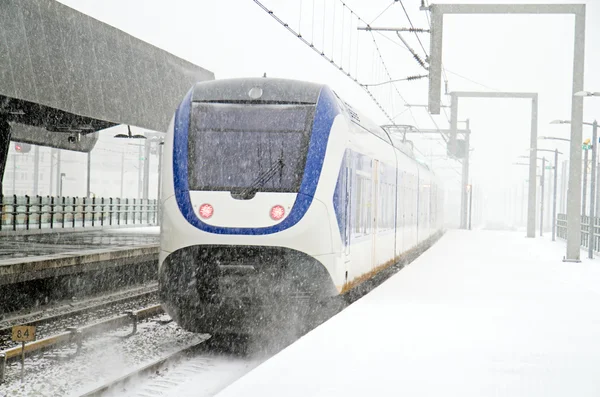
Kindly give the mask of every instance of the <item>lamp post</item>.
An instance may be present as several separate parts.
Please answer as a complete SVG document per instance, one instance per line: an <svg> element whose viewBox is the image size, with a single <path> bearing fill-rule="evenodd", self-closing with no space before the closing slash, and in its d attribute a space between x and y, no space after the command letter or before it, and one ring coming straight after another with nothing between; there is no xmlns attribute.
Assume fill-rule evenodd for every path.
<svg viewBox="0 0 600 397"><path fill-rule="evenodd" d="M575 93L574 96L583 97L597 96L600 97L600 92L581 91L579 91Z"/></svg>
<svg viewBox="0 0 600 397"><path fill-rule="evenodd" d="M592 136L591 145L584 145L585 154L585 158L583 194L583 215L586 216L585 208L586 200L585 196L587 183L587 162L589 146L591 146L592 152L591 182L590 187L590 220L588 226L588 235L589 239L588 244L588 258L593 259L594 240L595 230L595 218L596 184L596 171L597 153L598 139L597 134L598 124L595 119L592 123L586 122L582 122L582 124L592 126L593 131ZM566 120L555 120L550 123L553 124L570 124L570 121ZM581 95L582 92L578 92L574 95L583 96L594 96L598 93L590 93L590 95L585 94Z"/></svg>
<svg viewBox="0 0 600 397"><path fill-rule="evenodd" d="M557 169L558 161L558 155L564 153L559 152L558 149L551 150L549 149L541 149L537 148L536 151L554 152L554 164L553 171L554 169L553 178L553 199L552 222L552 241L555 241L556 233L556 217L557 195L557 175L558 167ZM546 139L547 137L542 138Z"/></svg>

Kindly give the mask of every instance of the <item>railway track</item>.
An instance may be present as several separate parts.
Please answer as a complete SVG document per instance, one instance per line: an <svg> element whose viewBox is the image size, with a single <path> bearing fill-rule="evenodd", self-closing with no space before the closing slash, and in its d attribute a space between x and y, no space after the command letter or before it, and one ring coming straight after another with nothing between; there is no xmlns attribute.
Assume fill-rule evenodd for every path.
<svg viewBox="0 0 600 397"><path fill-rule="evenodd" d="M141 377L146 376L152 373L156 373L167 366L172 365L181 361L187 356L198 350L207 341L201 341L187 346L164 357L158 359L137 369L132 371L125 375L104 384L90 391L80 395L82 397L95 397L102 396L119 388L124 390L127 386ZM174 386L172 381L170 386Z"/></svg>
<svg viewBox="0 0 600 397"><path fill-rule="evenodd" d="M256 355L247 350L247 340L209 337L200 341L196 341L127 373L81 393L73 394L82 397L115 397L119 396L138 397L179 397L184 396L205 397L212 396L269 358L272 354L264 354Z"/></svg>
<svg viewBox="0 0 600 397"><path fill-rule="evenodd" d="M35 312L17 315L0 321L0 349L5 349L15 345L10 339L11 330L14 325L29 325L38 327L37 336L43 337L64 329L68 327L74 327L129 310L138 307L148 305L158 300L157 295L158 288L156 282L146 286L129 289L101 297L88 299L71 304Z"/></svg>
<svg viewBox="0 0 600 397"><path fill-rule="evenodd" d="M75 344L77 348L76 354L82 346L84 339L107 331L114 330L132 323L132 332L125 336L130 336L136 333L138 321L162 314L164 309L159 305L153 305L140 310L132 311L77 328L73 327L66 331L42 338L25 345L24 347L20 345L0 351L0 382L4 382L4 378L7 364L19 360L23 353L30 355L34 353L39 353L54 348L70 344Z"/></svg>

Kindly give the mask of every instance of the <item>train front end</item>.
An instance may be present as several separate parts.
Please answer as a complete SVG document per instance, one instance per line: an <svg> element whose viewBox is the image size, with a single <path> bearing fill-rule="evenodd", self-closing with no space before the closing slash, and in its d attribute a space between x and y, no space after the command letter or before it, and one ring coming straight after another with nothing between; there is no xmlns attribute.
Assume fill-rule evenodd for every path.
<svg viewBox="0 0 600 397"><path fill-rule="evenodd" d="M333 187L320 183L331 127L339 110L332 92L326 87L316 84L276 79L259 78L223 80L198 83L188 94L178 108L165 141L162 196L161 243L159 270L160 297L164 308L186 330L216 334L261 332L275 321L292 321L297 303L316 300L337 294L337 261L333 248L329 204L319 199L320 194L333 195Z"/></svg>

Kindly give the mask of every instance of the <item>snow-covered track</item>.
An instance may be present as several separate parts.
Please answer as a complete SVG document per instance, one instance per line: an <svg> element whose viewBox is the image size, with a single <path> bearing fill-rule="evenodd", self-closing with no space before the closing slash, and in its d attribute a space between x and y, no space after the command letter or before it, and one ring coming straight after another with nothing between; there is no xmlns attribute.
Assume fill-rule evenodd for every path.
<svg viewBox="0 0 600 397"><path fill-rule="evenodd" d="M56 347L71 343L73 343L80 347L86 337L94 335L121 327L130 323L134 326L132 334L136 332L138 321L152 317L163 313L163 308L159 305L154 305L139 310L133 311L77 328L71 328L66 331L40 339L25 345L25 353L29 354L46 350L52 347ZM4 350L0 352L0 374L3 375L5 366L7 362L19 359L23 350L23 346L18 346Z"/></svg>
<svg viewBox="0 0 600 397"><path fill-rule="evenodd" d="M59 307L22 314L18 314L0 321L0 348L7 349L17 345L10 340L12 326L25 325L38 327L37 333L38 337L44 337L55 333L68 327L73 327L92 322L98 319L110 317L117 313L122 313L133 308L137 308L154 303L158 300L157 295L158 289L156 282L146 286L128 289L102 297L87 299L75 304L63 305Z"/></svg>
<svg viewBox="0 0 600 397"><path fill-rule="evenodd" d="M118 387L122 387L131 382L135 381L139 378L157 371L166 366L180 361L195 350L201 345L205 343L205 339L204 341L193 343L164 357L158 359L125 375L113 380L86 393L81 395L81 397L101 396Z"/></svg>

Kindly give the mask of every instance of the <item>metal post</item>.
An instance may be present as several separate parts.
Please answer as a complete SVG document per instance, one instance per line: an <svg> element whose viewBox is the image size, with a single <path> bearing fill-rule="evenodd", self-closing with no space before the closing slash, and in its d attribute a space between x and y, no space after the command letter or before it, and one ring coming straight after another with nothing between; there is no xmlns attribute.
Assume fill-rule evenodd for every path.
<svg viewBox="0 0 600 397"><path fill-rule="evenodd" d="M125 152L123 148L121 159L121 177L120 196L118 197L123 198L124 177L124 168L125 156Z"/></svg>
<svg viewBox="0 0 600 397"><path fill-rule="evenodd" d="M90 198L91 188L91 151L87 153L87 184L86 191L87 189L86 196L86 197Z"/></svg>
<svg viewBox="0 0 600 397"><path fill-rule="evenodd" d="M558 160L558 151L559 150L555 149L554 158L554 171L553 196L553 200L552 223L552 241L555 241L556 233L556 218L557 196L557 176L558 168L557 170Z"/></svg>
<svg viewBox="0 0 600 397"><path fill-rule="evenodd" d="M567 244L566 255L563 261L580 262L581 240L581 215L579 210L581 201L581 151L580 147L582 140L583 106L583 98L573 95L577 92L583 90L584 76L585 50L585 4L575 14L575 26L574 45L572 101L570 148L569 187L567 197Z"/></svg>
<svg viewBox="0 0 600 397"><path fill-rule="evenodd" d="M4 383L5 374L6 362L6 353L0 353L0 384Z"/></svg>
<svg viewBox="0 0 600 397"><path fill-rule="evenodd" d="M563 160L561 166L561 213L566 213L566 200L567 178L567 160Z"/></svg>
<svg viewBox="0 0 600 397"><path fill-rule="evenodd" d="M25 342L22 342L21 351L21 383L25 382L24 381L24 374L25 356Z"/></svg>
<svg viewBox="0 0 600 397"><path fill-rule="evenodd" d="M440 114L441 81L442 61L442 51L443 29L444 14L442 12L438 12L438 7L432 5L430 8L431 26L430 35L430 41L429 84L428 109L431 114ZM452 137L450 141L452 144Z"/></svg>
<svg viewBox="0 0 600 397"><path fill-rule="evenodd" d="M40 160L39 149L40 149L38 145L35 145L34 154L34 166L33 187L33 194L34 196L38 195L39 185L39 158Z"/></svg>
<svg viewBox="0 0 600 397"><path fill-rule="evenodd" d="M588 171L587 173L588 165L588 150L586 149L584 154L583 169L583 183L582 204L581 215L584 216L587 214L586 208L587 206L587 189Z"/></svg>
<svg viewBox="0 0 600 397"><path fill-rule="evenodd" d="M458 97L453 93L451 93L451 106L450 113L451 111L450 120L450 135L447 147L450 156L453 156L456 151L456 144L458 117Z"/></svg>
<svg viewBox="0 0 600 397"><path fill-rule="evenodd" d="M57 149L57 153L56 172L56 186L57 192L56 192L58 195L59 184L60 186L60 182L61 176L60 178L61 172L61 154L62 150L61 149Z"/></svg>
<svg viewBox="0 0 600 397"><path fill-rule="evenodd" d="M143 181L143 186L142 197L144 200L148 200L149 192L149 173L150 173L149 169L150 145L150 139L146 139L144 147L144 158Z"/></svg>
<svg viewBox="0 0 600 397"><path fill-rule="evenodd" d="M590 178L591 182L590 191L590 215L588 225L588 235L589 239L588 244L588 258L593 259L593 253L595 246L594 242L595 242L595 205L596 173L597 149L597 122L595 119L593 123L592 152L592 165Z"/></svg>
<svg viewBox="0 0 600 397"><path fill-rule="evenodd" d="M538 105L537 96L532 99L530 144L529 173L529 181L527 227L527 237L531 238L535 238L535 223L536 191L536 185L537 173L536 169L537 159L537 131Z"/></svg>
<svg viewBox="0 0 600 397"><path fill-rule="evenodd" d="M49 195L52 196L54 191L53 187L54 175L55 168L54 159L54 155L57 149L51 148L50 151L50 174L49 191Z"/></svg>
<svg viewBox="0 0 600 397"><path fill-rule="evenodd" d="M138 199L142 197L142 145L138 145L138 181L137 185L138 189L137 196Z"/></svg>
<svg viewBox="0 0 600 397"><path fill-rule="evenodd" d="M161 206L162 206L161 197L162 185L161 187L162 181L162 167L163 145L163 141L161 140L158 144L157 150L158 154L158 181L157 204L157 224L161 225L160 224Z"/></svg>
<svg viewBox="0 0 600 397"><path fill-rule="evenodd" d="M543 226L544 204L544 195L545 173L545 167L546 161L544 156L542 159L542 172L540 186L541 191L540 194L541 198L540 205L540 237L543 236Z"/></svg>
<svg viewBox="0 0 600 397"><path fill-rule="evenodd" d="M471 230L472 222L472 199L473 187L471 184L469 191L469 213L468 226L468 230Z"/></svg>
<svg viewBox="0 0 600 397"><path fill-rule="evenodd" d="M12 156L13 160L13 166L12 185L12 195L16 195L16 171L17 165L16 167L17 155L15 154Z"/></svg>
<svg viewBox="0 0 600 397"><path fill-rule="evenodd" d="M466 120L466 129L467 131L465 135L465 156L462 162L462 179L461 183L462 187L461 192L461 229L467 229L468 201L467 203L468 195L467 189L469 174L469 153L470 149L469 145L470 143L469 120Z"/></svg>
<svg viewBox="0 0 600 397"><path fill-rule="evenodd" d="M594 213L595 213L597 217L599 213L600 215L600 189L598 189L598 186L600 186L600 172L598 172L598 167L600 164L598 161L596 164L596 192L595 205L595 209Z"/></svg>

